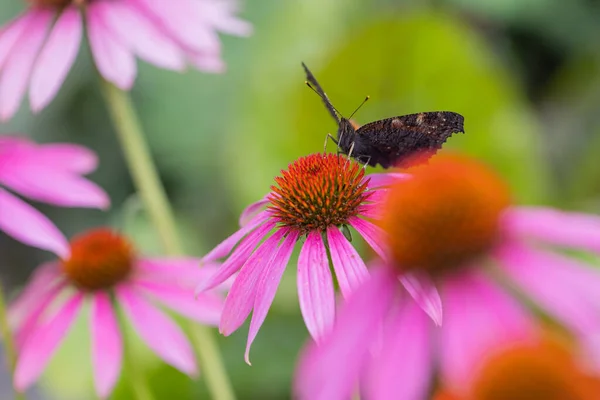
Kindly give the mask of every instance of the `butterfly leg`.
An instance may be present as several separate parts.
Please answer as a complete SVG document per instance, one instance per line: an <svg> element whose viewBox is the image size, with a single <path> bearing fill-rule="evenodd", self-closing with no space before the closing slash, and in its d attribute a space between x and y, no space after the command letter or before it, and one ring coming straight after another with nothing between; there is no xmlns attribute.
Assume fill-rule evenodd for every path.
<svg viewBox="0 0 600 400"><path fill-rule="evenodd" d="M338 142L334 136L333 136L329 133L327 133L324 144L324 153L326 152L326 148L328 141L329 140L333 141L338 147L338 154L339 152L339 146Z"/></svg>
<svg viewBox="0 0 600 400"><path fill-rule="evenodd" d="M355 143L353 141L352 143L347 154L347 161L346 161L347 163L350 162L350 158L351 158Z"/></svg>
<svg viewBox="0 0 600 400"><path fill-rule="evenodd" d="M367 170L366 169L367 165L368 166L371 159L371 156L368 156L367 160L363 165L363 169Z"/></svg>

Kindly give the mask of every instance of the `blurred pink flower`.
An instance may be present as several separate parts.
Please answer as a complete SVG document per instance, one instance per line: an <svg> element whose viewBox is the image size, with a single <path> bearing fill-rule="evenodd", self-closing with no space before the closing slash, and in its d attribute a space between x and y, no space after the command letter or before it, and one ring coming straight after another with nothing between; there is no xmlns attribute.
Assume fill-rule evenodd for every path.
<svg viewBox="0 0 600 400"><path fill-rule="evenodd" d="M125 91L132 87L136 74L136 56L161 68L182 71L188 63L203 71L220 73L224 68L217 31L244 36L251 34L251 25L234 17L237 8L233 0L176 0L166 1L144 0L30 0L31 6L27 11L7 24L0 33L0 120L10 119L18 109L21 101L28 87L31 107L34 112L41 110L54 98L76 58L83 34L84 22L92 54L98 69L104 78Z"/></svg>
<svg viewBox="0 0 600 400"><path fill-rule="evenodd" d="M369 280L359 288L341 308L334 329L318 344L311 343L301 357L294 388L300 399L348 399L358 388L362 398L369 400L391 399L418 400L425 398L431 384L434 370L439 371L441 384L460 396L480 364L491 352L516 343L528 343L537 339L535 313L497 282L498 275L503 276L509 284L572 332L584 350L584 360L600 370L600 347L590 339L600 331L600 271L553 249L551 245L600 253L600 218L596 216L563 212L545 208L511 207L507 188L497 176L476 161L462 158L438 156L431 164L411 171L411 179L396 183L388 191L381 217L386 254L383 259L374 263Z"/></svg>
<svg viewBox="0 0 600 400"><path fill-rule="evenodd" d="M39 145L26 139L14 136L0 136L0 184L33 200L66 207L76 207L107 208L109 204L109 197L101 188L81 176L94 170L97 164L96 154L81 146L70 144L45 144ZM0 187L0 230L20 241L29 245L52 251L61 256L68 255L68 243L64 237L50 220L34 208Z"/></svg>
<svg viewBox="0 0 600 400"><path fill-rule="evenodd" d="M333 154L313 154L294 161L280 177L275 178L277 184L264 199L249 206L240 217L241 228L204 257L204 261L210 262L230 254L217 273L198 287L197 293L216 286L240 270L227 297L219 328L224 335L229 335L241 326L254 308L244 359L249 363L249 349L268 312L283 273L297 241L305 235L306 239L299 254L297 284L301 312L310 334L317 339L329 329L333 321L335 304L334 285L328 257L329 253L342 295L346 296L368 276L366 267L360 256L340 230L351 226L377 251L381 250L376 241L378 227L364 218L374 218L377 211L372 203L378 199L383 191L375 188L400 178L403 174L375 174L365 177L364 169L357 163Z"/></svg>
<svg viewBox="0 0 600 400"><path fill-rule="evenodd" d="M120 374L123 354L121 333L115 312L115 307L122 307L126 316L143 341L164 361L190 376L196 376L198 371L192 347L181 329L153 304L157 302L189 318L204 324L216 325L220 317L224 298L214 291L202 294L194 301L192 283L215 271L215 264L198 268L201 260L190 258L138 258L125 238L105 228L98 228L73 238L69 254L61 259L41 265L21 294L9 307L9 317L14 330L18 348L18 354L14 380L15 388L23 391L37 379L66 335L85 302L91 303L90 325L92 360L96 393L102 398L109 396Z"/></svg>

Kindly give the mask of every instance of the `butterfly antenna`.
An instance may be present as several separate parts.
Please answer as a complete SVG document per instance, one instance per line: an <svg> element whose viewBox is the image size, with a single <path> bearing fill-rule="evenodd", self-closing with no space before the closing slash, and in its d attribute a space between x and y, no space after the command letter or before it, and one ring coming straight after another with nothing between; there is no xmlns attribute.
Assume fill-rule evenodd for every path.
<svg viewBox="0 0 600 400"><path fill-rule="evenodd" d="M364 100L362 102L354 111L348 118L349 119L351 119L356 113L370 98L370 96L366 96Z"/></svg>
<svg viewBox="0 0 600 400"><path fill-rule="evenodd" d="M327 109L332 116L338 124L340 123L342 114L334 107L322 88L312 73L304 63L302 63L306 76L306 80L305 82L309 88L316 92L323 101Z"/></svg>

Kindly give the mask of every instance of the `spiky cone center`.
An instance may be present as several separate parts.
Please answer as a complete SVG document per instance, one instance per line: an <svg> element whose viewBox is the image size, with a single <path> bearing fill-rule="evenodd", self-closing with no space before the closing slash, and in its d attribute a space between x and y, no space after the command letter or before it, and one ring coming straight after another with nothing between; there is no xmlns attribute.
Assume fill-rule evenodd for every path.
<svg viewBox="0 0 600 400"><path fill-rule="evenodd" d="M74 285L83 290L91 291L107 289L126 279L131 272L134 259L133 247L124 237L106 228L99 228L74 237L71 242L71 253L69 258L62 261L62 271Z"/></svg>
<svg viewBox="0 0 600 400"><path fill-rule="evenodd" d="M298 231L303 234L313 231L326 231L327 227L345 225L350 217L358 215L359 206L368 199L367 182L364 181L364 169L357 163L344 157L333 154L323 154L319 153L300 158L289 165L287 170L283 170L280 176L275 178L276 185L271 186L270 204L269 208L281 225Z"/></svg>
<svg viewBox="0 0 600 400"><path fill-rule="evenodd" d="M82 6L92 0L26 0L30 5L37 7L41 7L58 9L62 9L72 4L78 6Z"/></svg>
<svg viewBox="0 0 600 400"><path fill-rule="evenodd" d="M537 344L523 345L511 348L491 357L477 374L466 396L457 396L450 393L439 393L434 400L531 400L535 399L552 400L596 400L600 395L600 378L586 374L573 358L568 348L556 342L546 340Z"/></svg>
<svg viewBox="0 0 600 400"><path fill-rule="evenodd" d="M403 271L420 268L433 274L446 272L469 263L485 254L496 244L501 234L499 224L500 215L510 203L509 191L504 182L494 173L481 163L464 157L454 156L439 156L428 164L410 169L411 178L391 187L383 208L382 225L390 244L390 249L395 265Z"/></svg>

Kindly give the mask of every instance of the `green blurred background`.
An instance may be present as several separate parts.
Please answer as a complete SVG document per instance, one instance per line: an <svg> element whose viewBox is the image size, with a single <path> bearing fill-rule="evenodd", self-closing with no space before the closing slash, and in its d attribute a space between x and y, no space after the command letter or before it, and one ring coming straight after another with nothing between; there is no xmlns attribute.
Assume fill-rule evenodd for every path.
<svg viewBox="0 0 600 400"><path fill-rule="evenodd" d="M256 32L249 38L222 37L228 72L219 76L191 70L181 75L139 63L139 76L132 94L162 177L176 212L189 254L202 255L236 229L239 212L249 203L262 198L280 170L297 157L322 150L325 135L336 128L317 96L306 87L300 61L307 62L341 113L349 114L367 94L372 97L355 118L360 124L389 116L446 109L464 114L466 135L454 135L445 148L468 152L496 166L514 188L516 201L596 212L600 209L600 3L592 0L440 0L434 1L346 0L256 1L245 2L242 16L253 24ZM99 153L100 167L91 177L108 191L114 204L109 212L63 209L36 204L68 235L103 223L125 230L147 254L160 254L158 242L140 208L99 91L99 85L87 51L83 51L54 102L36 117L24 105L17 117L0 128L2 133L21 132L43 142L66 141L87 145ZM294 268L288 268L273 306L252 348L252 368L242 361L248 324L229 338L218 338L239 398L284 399L290 397L290 383L298 350L308 337L297 306ZM38 388L47 398L70 399L93 398L86 322L83 318L64 344ZM204 382L191 380L162 363L132 336L136 363L148 377L158 399L206 398ZM38 264L51 256L20 244L0 233L0 275L14 294ZM18 0L8 0L0 4L0 23L14 17L24 5ZM115 400L131 397L125 371L115 392Z"/></svg>

